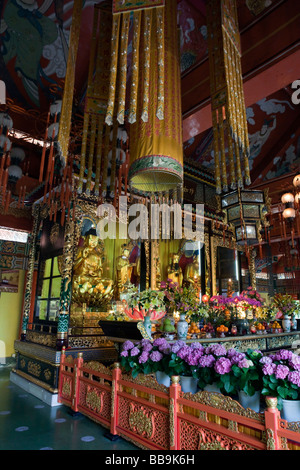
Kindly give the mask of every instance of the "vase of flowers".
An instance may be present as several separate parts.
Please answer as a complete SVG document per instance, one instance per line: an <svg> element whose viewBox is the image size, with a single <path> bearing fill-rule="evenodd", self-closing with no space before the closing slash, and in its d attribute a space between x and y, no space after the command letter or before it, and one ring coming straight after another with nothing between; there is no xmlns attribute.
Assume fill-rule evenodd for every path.
<svg viewBox="0 0 300 470"><path fill-rule="evenodd" d="M300 357L289 350L282 349L273 354L261 358L259 362L261 368L263 384L262 395L276 397L278 400L278 409L282 410L282 417L288 421L300 421ZM293 412L291 415L288 410L288 405L293 406Z"/></svg>
<svg viewBox="0 0 300 470"><path fill-rule="evenodd" d="M187 345L184 340L177 340L171 347L171 355L169 365L170 370L172 375L180 375L180 382L183 392L197 393L198 378L196 372L199 358L202 354L204 347L199 343L192 343L191 345Z"/></svg>
<svg viewBox="0 0 300 470"><path fill-rule="evenodd" d="M260 412L260 401L262 384L262 380L258 365L260 360L263 356L261 351L248 349L247 352L232 356L232 372L236 380L236 386L240 403L245 409L250 408L256 412Z"/></svg>

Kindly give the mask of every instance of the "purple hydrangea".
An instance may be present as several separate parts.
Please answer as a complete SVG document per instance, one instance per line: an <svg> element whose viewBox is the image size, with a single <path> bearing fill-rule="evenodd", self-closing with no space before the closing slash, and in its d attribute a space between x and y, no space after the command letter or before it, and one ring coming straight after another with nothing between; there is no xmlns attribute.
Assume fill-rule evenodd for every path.
<svg viewBox="0 0 300 470"><path fill-rule="evenodd" d="M300 372L296 371L291 371L290 373L289 371L288 377L287 377L289 381L293 384L298 385L296 386L300 387Z"/></svg>
<svg viewBox="0 0 300 470"><path fill-rule="evenodd" d="M191 350L187 355L185 359L185 360L190 366L194 366L198 365L200 357L202 356L202 352L198 352L200 353Z"/></svg>
<svg viewBox="0 0 300 470"><path fill-rule="evenodd" d="M185 345L186 346L184 346L177 352L177 356L181 358L181 359L185 359L188 355L190 352L190 347Z"/></svg>
<svg viewBox="0 0 300 470"><path fill-rule="evenodd" d="M192 343L190 346L191 349L193 350L197 350L198 352L200 349L203 353L204 349L203 345L202 345L199 343Z"/></svg>
<svg viewBox="0 0 300 470"><path fill-rule="evenodd" d="M300 371L300 357L295 354L293 354L289 360L288 362L291 367L297 371Z"/></svg>
<svg viewBox="0 0 300 470"><path fill-rule="evenodd" d="M198 366L202 368L207 367L212 368L215 363L216 360L214 356L209 354L205 355L204 355L199 358Z"/></svg>
<svg viewBox="0 0 300 470"><path fill-rule="evenodd" d="M150 356L150 359L154 362L160 362L158 361L162 360L163 356L159 351L153 351L152 353L151 351L149 358Z"/></svg>
<svg viewBox="0 0 300 470"><path fill-rule="evenodd" d="M134 343L132 341L128 340L124 342L123 346L123 350L126 351L132 349L134 347Z"/></svg>
<svg viewBox="0 0 300 470"><path fill-rule="evenodd" d="M208 354L214 354L214 355L219 357L220 356L226 356L227 354L226 348L222 345L218 344L213 344L215 345L209 346L207 347L205 351Z"/></svg>
<svg viewBox="0 0 300 470"><path fill-rule="evenodd" d="M140 356L139 359L139 363L142 364L147 362L149 358L149 353L147 351L143 351Z"/></svg>
<svg viewBox="0 0 300 470"><path fill-rule="evenodd" d="M137 356L140 352L139 348L137 347L133 347L130 351L130 355L133 356Z"/></svg>
<svg viewBox="0 0 300 470"><path fill-rule="evenodd" d="M232 364L238 364L244 360L246 359L246 355L243 353L237 353L233 356L228 358L231 360Z"/></svg>
<svg viewBox="0 0 300 470"><path fill-rule="evenodd" d="M283 361L291 359L292 355L293 355L292 351L282 349L282 350L277 351L275 354L274 359L278 361Z"/></svg>
<svg viewBox="0 0 300 470"><path fill-rule="evenodd" d="M274 374L276 369L276 364L272 363L267 363L263 365L262 371L264 375L268 375L270 376Z"/></svg>
<svg viewBox="0 0 300 470"><path fill-rule="evenodd" d="M177 341L172 345L171 350L172 352L176 354L181 348L185 346L185 342L181 340Z"/></svg>
<svg viewBox="0 0 300 470"><path fill-rule="evenodd" d="M216 361L215 365L214 366L215 371L219 374L222 375L229 373L231 370L231 360L225 357L219 357Z"/></svg>
<svg viewBox="0 0 300 470"><path fill-rule="evenodd" d="M275 375L276 379L280 379L284 380L288 375L290 371L288 366L287 366L280 364L276 367Z"/></svg>
<svg viewBox="0 0 300 470"><path fill-rule="evenodd" d="M272 364L273 361L272 360L270 356L263 356L260 360L259 362L262 364Z"/></svg>
<svg viewBox="0 0 300 470"><path fill-rule="evenodd" d="M162 345L165 345L167 342L165 338L158 338L154 340L153 345L153 346L157 346L158 347Z"/></svg>
<svg viewBox="0 0 300 470"><path fill-rule="evenodd" d="M247 369L253 366L254 365L252 361L247 359L248 358L243 358L242 360L237 363L239 364L237 364L239 368L247 368Z"/></svg>
<svg viewBox="0 0 300 470"><path fill-rule="evenodd" d="M128 357L128 352L129 351L125 350L123 351L122 351L120 355L123 357Z"/></svg>
<svg viewBox="0 0 300 470"><path fill-rule="evenodd" d="M150 352L153 348L152 344L149 342L147 343L145 343L143 347L143 351L148 352Z"/></svg>

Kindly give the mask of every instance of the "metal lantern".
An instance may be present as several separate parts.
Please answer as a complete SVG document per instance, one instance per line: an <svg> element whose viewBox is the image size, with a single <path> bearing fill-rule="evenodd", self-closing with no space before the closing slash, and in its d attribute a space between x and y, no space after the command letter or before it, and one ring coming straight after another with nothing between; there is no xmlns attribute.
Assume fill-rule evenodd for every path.
<svg viewBox="0 0 300 470"><path fill-rule="evenodd" d="M226 212L228 224L233 226L235 231L236 242L241 245L247 245L257 244L260 238L260 228L265 215L265 207L266 203L264 191L252 190L237 190L224 195L221 200L222 208Z"/></svg>

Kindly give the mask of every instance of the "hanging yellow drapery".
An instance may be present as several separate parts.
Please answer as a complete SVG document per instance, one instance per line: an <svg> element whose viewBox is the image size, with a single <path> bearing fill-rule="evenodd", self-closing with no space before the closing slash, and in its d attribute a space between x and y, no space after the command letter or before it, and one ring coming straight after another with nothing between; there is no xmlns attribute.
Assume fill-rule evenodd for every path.
<svg viewBox="0 0 300 470"><path fill-rule="evenodd" d="M110 73L110 44L112 32L112 18L111 9L108 10L96 4L94 10L94 16L90 52L90 56L87 89L85 106L81 150L80 164L78 186L78 192L82 194L83 190L88 195L92 193L99 197L101 185L106 187L107 183L101 172L107 160L108 146L103 146L105 135L109 135L109 129L106 130L104 119L106 114L109 91L108 85Z"/></svg>
<svg viewBox="0 0 300 470"><path fill-rule="evenodd" d="M58 146L63 166L65 166L68 158L68 154L71 128L71 122L73 102L75 75L76 60L78 48L80 32L81 18L82 6L83 0L74 0L72 18L72 23L70 33L69 48L66 73L65 77L61 113L58 136Z"/></svg>
<svg viewBox="0 0 300 470"><path fill-rule="evenodd" d="M112 126L116 115L120 125L124 122L126 103L124 96L128 97L128 116L130 143L130 166L128 178L131 187L143 193L148 192L170 191L183 182L182 119L181 106L180 71L177 20L177 0L153 0L149 1L113 2L113 31L111 43L111 62L108 105L105 120L106 124ZM130 68L126 70L125 63L127 58L129 14L132 22L132 51ZM128 94L124 95L127 83L129 83Z"/></svg>
<svg viewBox="0 0 300 470"><path fill-rule="evenodd" d="M235 0L207 0L207 12L208 44L210 67L210 74L212 109L212 115L214 138L214 147L216 190L218 194L226 192L230 189L243 188L244 184L250 185L249 157L250 152L241 66L241 51L236 2ZM226 144L228 149L226 152Z"/></svg>

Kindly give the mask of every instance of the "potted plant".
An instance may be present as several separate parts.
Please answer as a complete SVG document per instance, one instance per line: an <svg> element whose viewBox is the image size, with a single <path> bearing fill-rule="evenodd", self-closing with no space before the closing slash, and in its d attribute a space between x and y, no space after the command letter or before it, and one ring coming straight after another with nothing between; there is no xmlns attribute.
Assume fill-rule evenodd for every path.
<svg viewBox="0 0 300 470"><path fill-rule="evenodd" d="M131 372L132 377L136 377L139 373L146 375L160 371L168 371L170 348L167 342L163 339L154 341L153 344L150 340L144 339L135 343L129 340L125 341L122 347L122 350L120 354L120 364L127 372Z"/></svg>
<svg viewBox="0 0 300 470"><path fill-rule="evenodd" d="M260 398L262 386L262 378L259 367L259 361L263 356L261 351L248 349L246 353L240 353L234 352L231 354L229 353L232 364L231 370L235 380L235 385L241 405L245 408L250 408L257 412L260 412Z"/></svg>
<svg viewBox="0 0 300 470"><path fill-rule="evenodd" d="M263 386L262 391L262 395L277 397L278 401L278 409L282 410L282 417L288 421L300 421L300 357L289 350L281 349L274 354L262 357L259 362L261 369Z"/></svg>
<svg viewBox="0 0 300 470"><path fill-rule="evenodd" d="M197 393L197 387L198 379L195 373L198 363L199 359L203 353L204 347L199 343L192 343L191 345L187 345L184 341L178 339L171 347L171 352L169 366L171 375L179 375L180 379L181 387L183 392Z"/></svg>

